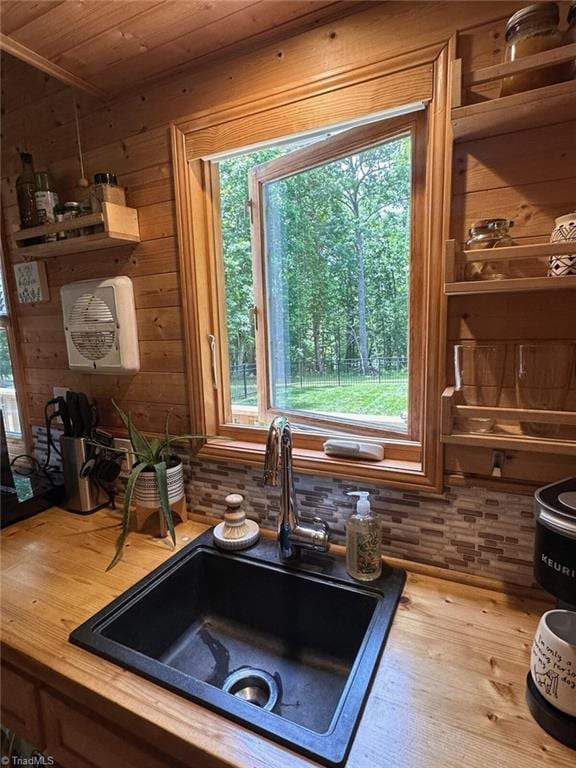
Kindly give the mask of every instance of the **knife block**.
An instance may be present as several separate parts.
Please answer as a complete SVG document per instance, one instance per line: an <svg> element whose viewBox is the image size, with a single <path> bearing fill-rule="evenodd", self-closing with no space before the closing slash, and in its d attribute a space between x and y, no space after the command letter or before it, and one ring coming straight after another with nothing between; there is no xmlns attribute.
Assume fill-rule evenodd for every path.
<svg viewBox="0 0 576 768"><path fill-rule="evenodd" d="M79 437L61 436L60 441L66 498L62 505L65 510L80 514L90 514L109 502L103 490L90 478L90 461L93 457L94 448L86 438Z"/></svg>

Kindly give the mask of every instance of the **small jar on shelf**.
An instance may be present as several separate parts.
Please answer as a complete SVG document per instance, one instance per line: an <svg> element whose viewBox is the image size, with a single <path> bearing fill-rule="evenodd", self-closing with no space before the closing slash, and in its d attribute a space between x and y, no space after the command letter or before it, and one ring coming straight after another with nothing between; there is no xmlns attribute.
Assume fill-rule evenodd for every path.
<svg viewBox="0 0 576 768"><path fill-rule="evenodd" d="M90 201L92 212L102 212L102 202L112 203L124 206L126 205L126 199L124 187L119 186L116 175L109 172L95 174L93 183L90 187Z"/></svg>
<svg viewBox="0 0 576 768"><path fill-rule="evenodd" d="M79 217L81 207L79 202L75 201L68 201L63 204L63 220L66 221L74 219ZM66 239L80 236L80 228L68 230L64 233L66 238Z"/></svg>
<svg viewBox="0 0 576 768"><path fill-rule="evenodd" d="M505 33L506 44L505 55L505 62L510 62L559 47L563 44L562 34L559 28L559 9L556 2L539 2L521 9L512 15L506 24ZM558 83L567 78L567 68L563 63L548 67L520 72L502 79L501 96L506 96Z"/></svg>
<svg viewBox="0 0 576 768"><path fill-rule="evenodd" d="M515 222L504 218L495 218L476 221L469 230L469 237L465 244L466 250L484 250L510 246L514 245L514 241L511 237L509 231ZM506 262L482 262L473 262L467 265L464 277L468 280L485 280L504 279L506 275Z"/></svg>

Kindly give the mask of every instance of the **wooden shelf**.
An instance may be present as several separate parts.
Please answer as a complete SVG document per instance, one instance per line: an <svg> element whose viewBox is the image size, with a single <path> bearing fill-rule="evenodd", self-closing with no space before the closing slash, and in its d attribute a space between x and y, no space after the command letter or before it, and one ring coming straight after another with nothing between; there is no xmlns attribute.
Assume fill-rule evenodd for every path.
<svg viewBox="0 0 576 768"><path fill-rule="evenodd" d="M65 254L86 252L138 243L140 239L137 210L110 203L102 203L102 212L94 213L63 222L21 230L13 234L14 252L15 259L42 259ZM77 236L51 242L29 245L25 244L28 240L60 232L68 232L94 226L103 226L104 230L94 234Z"/></svg>
<svg viewBox="0 0 576 768"><path fill-rule="evenodd" d="M574 80L466 106L457 107L452 110L452 123L454 142L461 142L519 130L523 130L566 121L576 118L576 82Z"/></svg>
<svg viewBox="0 0 576 768"><path fill-rule="evenodd" d="M465 88L499 80L506 77L524 72L537 70L573 61L576 57L576 43L571 43L527 56L511 61L474 70L463 76L460 84Z"/></svg>
<svg viewBox="0 0 576 768"><path fill-rule="evenodd" d="M558 65L576 59L576 42L509 62L483 68L463 74L462 59L457 59L452 64L452 124L454 141L461 142L497 134L538 127L555 122L562 122L576 118L576 81L572 80L515 94L468 105L463 104L465 88L496 81L508 76Z"/></svg>
<svg viewBox="0 0 576 768"><path fill-rule="evenodd" d="M455 433L451 435L442 435L441 440L444 444L491 448L495 450L514 450L541 453L576 456L576 441L571 441L525 437L513 437L496 433L480 434L463 434Z"/></svg>
<svg viewBox="0 0 576 768"><path fill-rule="evenodd" d="M445 294L450 295L504 293L513 293L535 291L563 290L576 288L576 276L565 276L563 277L540 277L512 278L497 280L486 280L454 282L445 285Z"/></svg>
<svg viewBox="0 0 576 768"><path fill-rule="evenodd" d="M447 387L443 393L441 407L442 429L441 441L446 444L493 448L495 450L515 450L576 456L576 440L548 438L505 434L496 432L480 433L453 432L454 419L459 418L483 418L504 421L519 421L576 427L576 412L568 411L555 411L460 405L456 405L454 387Z"/></svg>
<svg viewBox="0 0 576 768"><path fill-rule="evenodd" d="M513 246L494 249L478 250L460 250L458 243L452 239L446 242L445 259L445 294L450 295L503 293L511 293L533 291L556 291L576 288L576 276L506 278L498 280L459 280L467 264L487 262L492 263L521 261L533 258L549 258L550 256L576 253L576 241Z"/></svg>

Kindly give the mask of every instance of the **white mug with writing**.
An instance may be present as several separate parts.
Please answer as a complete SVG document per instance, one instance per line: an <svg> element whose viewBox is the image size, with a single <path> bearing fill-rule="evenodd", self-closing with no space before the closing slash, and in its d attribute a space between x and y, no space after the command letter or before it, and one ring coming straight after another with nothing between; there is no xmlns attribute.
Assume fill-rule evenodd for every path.
<svg viewBox="0 0 576 768"><path fill-rule="evenodd" d="M541 618L534 639L531 655L531 676L539 691L550 704L567 714L576 717L576 612L558 609L546 612Z"/></svg>

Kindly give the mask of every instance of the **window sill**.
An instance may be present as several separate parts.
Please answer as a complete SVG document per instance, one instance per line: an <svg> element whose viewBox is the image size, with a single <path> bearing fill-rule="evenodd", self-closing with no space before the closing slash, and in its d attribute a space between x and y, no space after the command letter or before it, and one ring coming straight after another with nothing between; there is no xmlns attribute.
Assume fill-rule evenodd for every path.
<svg viewBox="0 0 576 768"><path fill-rule="evenodd" d="M436 488L424 474L421 462L396 459L385 459L379 462L353 461L328 456L321 451L294 447L293 453L293 464L296 472L354 480L364 480L383 485L413 490L432 490ZM204 444L196 456L201 459L257 465L264 465L265 444L237 440L233 442L212 442Z"/></svg>

